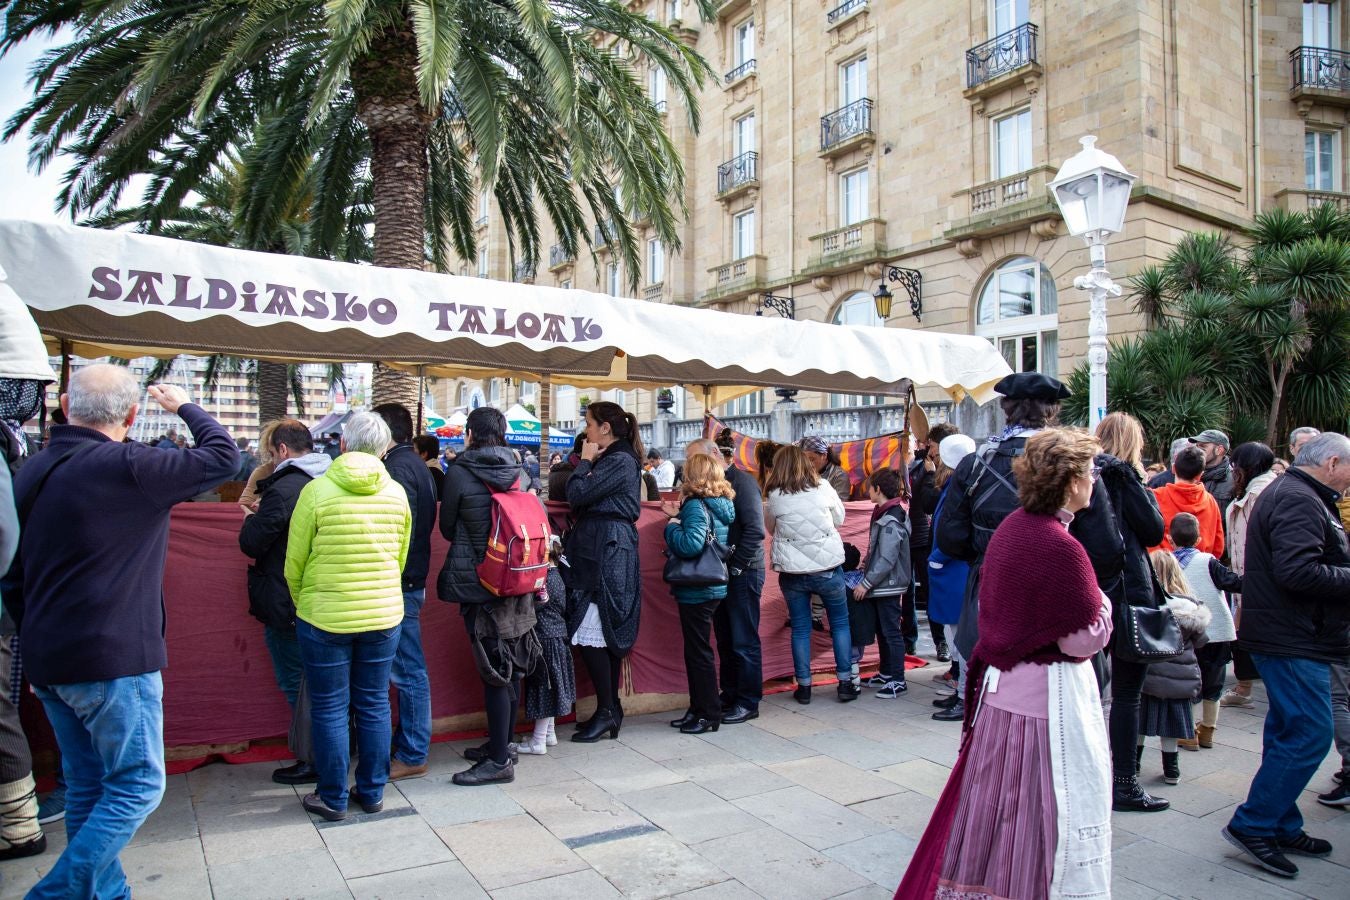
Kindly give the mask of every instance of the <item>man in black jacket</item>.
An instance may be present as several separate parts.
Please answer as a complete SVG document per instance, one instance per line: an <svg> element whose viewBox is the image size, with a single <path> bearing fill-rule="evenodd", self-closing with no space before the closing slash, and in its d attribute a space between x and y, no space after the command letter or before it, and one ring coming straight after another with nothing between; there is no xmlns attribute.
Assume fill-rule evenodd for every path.
<svg viewBox="0 0 1350 900"><path fill-rule="evenodd" d="M292 710L295 764L274 770L271 779L280 784L316 783L318 775L311 762L308 714L294 717L301 688L303 666L295 628L296 612L284 572L290 522L300 492L310 481L326 472L333 460L325 453L315 451L309 429L298 420L285 420L277 425L268 448L276 465L271 475L258 481L259 499L256 513L247 513L239 535L240 551L256 561L248 569L249 612L264 625L264 639L273 663L275 677Z"/></svg>
<svg viewBox="0 0 1350 900"><path fill-rule="evenodd" d="M438 492L426 464L412 444L414 431L411 413L401 404L389 403L374 407L373 412L381 416L390 427L392 444L383 457L387 472L405 489L412 514L412 530L406 562L402 575L405 612L398 647L391 671L391 680L398 693L399 719L394 733L389 776L390 781L426 775L431 736L430 689L421 637L420 621L430 560L430 534L435 523Z"/></svg>
<svg viewBox="0 0 1350 900"><path fill-rule="evenodd" d="M1330 431L1311 439L1301 449L1292 468L1263 491L1247 531L1239 646L1249 653L1266 687L1269 701L1261 766L1252 781L1246 802L1237 808L1222 834L1266 870L1287 878L1299 872L1286 853L1325 857L1333 851L1329 842L1306 835L1296 802L1329 751L1333 735L1330 686L1331 666L1350 662L1350 549L1336 507L1341 492L1350 487L1350 439Z"/></svg>
<svg viewBox="0 0 1350 900"><path fill-rule="evenodd" d="M935 483L936 466L941 440L960 432L951 423L942 423L933 427L919 446L908 472L911 491L910 518L912 529L910 544L912 582L903 599L902 632L907 653L914 654L918 637L917 610L922 605L926 610L928 599L927 561L932 548L931 519L941 493ZM938 662L949 662L950 658L943 626L930 620L929 628Z"/></svg>
<svg viewBox="0 0 1350 900"><path fill-rule="evenodd" d="M1205 470L1201 480L1205 488L1219 505L1222 522L1233 497L1233 476L1231 463L1228 458L1230 443L1228 436L1223 431L1216 429L1208 429L1187 440L1201 449L1205 456Z"/></svg>
<svg viewBox="0 0 1350 900"><path fill-rule="evenodd" d="M757 718L763 683L761 642L759 633L760 605L764 579L763 541L765 536L763 503L757 482L750 474L732 465L726 466L725 475L735 491L735 517L729 528L728 543L734 550L728 562L729 577L727 597L715 612L713 621L720 665L719 677L722 708L722 724L738 724ZM719 447L711 440L699 439L686 446L685 459L701 453L725 462Z"/></svg>

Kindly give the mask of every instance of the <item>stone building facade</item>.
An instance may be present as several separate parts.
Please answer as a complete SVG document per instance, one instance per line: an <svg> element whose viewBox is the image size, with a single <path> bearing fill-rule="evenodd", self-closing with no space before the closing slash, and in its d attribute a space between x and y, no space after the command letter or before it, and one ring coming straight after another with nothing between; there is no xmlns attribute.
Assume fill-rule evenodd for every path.
<svg viewBox="0 0 1350 900"><path fill-rule="evenodd" d="M678 97L638 63L637 74L665 106L668 129L686 164L688 216L676 254L639 226L642 265L635 299L775 316L764 297L786 298L796 319L977 333L994 340L1014 368L1066 375L1086 354L1088 300L1071 282L1089 266L1085 245L1067 235L1045 185L1087 133L1138 177L1124 231L1108 247L1108 266L1118 281L1163 257L1180 236L1193 230L1239 230L1263 209L1345 201L1342 141L1350 99L1350 56L1339 51L1348 33L1340 2L1254 0L726 0L713 22L700 22L680 0L633 0L633 4L679 31L719 72L699 95L703 127L694 135ZM629 278L603 245L573 261L545 245L540 272L512 271L494 211L486 200L480 212L484 251L467 269L487 277L629 295ZM1111 303L1110 336L1127 337L1145 326L1125 299ZM877 318L871 295L895 266L895 306L884 323ZM722 413L765 411L776 399L767 388ZM877 402L877 398L802 395L804 407ZM621 397L645 419L654 414L651 391ZM911 315L908 287L921 289L921 316ZM692 394L675 411L693 417L702 411ZM574 408L564 392L555 405L560 421Z"/></svg>

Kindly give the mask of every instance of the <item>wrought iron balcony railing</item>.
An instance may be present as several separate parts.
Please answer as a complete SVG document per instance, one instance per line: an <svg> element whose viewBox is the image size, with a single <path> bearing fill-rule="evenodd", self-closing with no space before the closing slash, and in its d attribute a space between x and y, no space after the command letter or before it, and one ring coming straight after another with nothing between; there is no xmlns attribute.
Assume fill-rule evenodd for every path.
<svg viewBox="0 0 1350 900"><path fill-rule="evenodd" d="M717 191L721 194L745 184L757 181L758 177L757 168L757 151L748 151L737 156L731 160L722 164L718 168Z"/></svg>
<svg viewBox="0 0 1350 900"><path fill-rule="evenodd" d="M839 109L821 118L821 149L825 150L857 135L871 133L872 129L871 120L873 101L869 98L863 98Z"/></svg>
<svg viewBox="0 0 1350 900"><path fill-rule="evenodd" d="M1346 92L1350 92L1350 53L1321 47L1301 46L1290 52L1292 68L1292 87Z"/></svg>
<svg viewBox="0 0 1350 900"><path fill-rule="evenodd" d="M967 87L971 88L1028 65L1037 62L1037 48L1038 28L1033 24L1027 23L966 51L967 77Z"/></svg>
<svg viewBox="0 0 1350 900"><path fill-rule="evenodd" d="M573 257L567 253L562 244L555 244L550 247L549 263L551 268L556 268L573 261Z"/></svg>
<svg viewBox="0 0 1350 900"><path fill-rule="evenodd" d="M535 270L527 263L523 261L515 263L514 272L514 281L519 282L533 281L535 275Z"/></svg>
<svg viewBox="0 0 1350 900"><path fill-rule="evenodd" d="M756 59L749 59L744 62L733 69L726 74L724 79L725 83L730 84L741 79L757 70L757 63Z"/></svg>
<svg viewBox="0 0 1350 900"><path fill-rule="evenodd" d="M843 0L845 1L827 13L827 21L829 25L833 25L840 20L869 5L869 0Z"/></svg>
<svg viewBox="0 0 1350 900"><path fill-rule="evenodd" d="M657 112L662 115L666 114L668 110L668 101L663 99L655 102L654 107Z"/></svg>
<svg viewBox="0 0 1350 900"><path fill-rule="evenodd" d="M606 220L595 225L594 242L597 247L606 247L617 240L617 231L612 220Z"/></svg>

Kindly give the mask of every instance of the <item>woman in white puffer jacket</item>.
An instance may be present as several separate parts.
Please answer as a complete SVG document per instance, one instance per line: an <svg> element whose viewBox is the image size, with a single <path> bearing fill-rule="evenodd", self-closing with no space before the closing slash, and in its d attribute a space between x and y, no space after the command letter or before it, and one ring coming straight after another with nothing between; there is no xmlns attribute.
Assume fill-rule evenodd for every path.
<svg viewBox="0 0 1350 900"><path fill-rule="evenodd" d="M859 692L851 673L851 636L849 627L846 590L841 565L844 558L843 542L836 528L844 522L844 507L834 488L820 479L801 448L787 445L774 455L773 468L764 486L767 494L765 524L772 539L772 568L779 573L779 585L787 603L791 625L794 672L798 684L793 698L804 705L811 700L811 595L820 595L827 611L839 682L838 695L841 702L855 700Z"/></svg>

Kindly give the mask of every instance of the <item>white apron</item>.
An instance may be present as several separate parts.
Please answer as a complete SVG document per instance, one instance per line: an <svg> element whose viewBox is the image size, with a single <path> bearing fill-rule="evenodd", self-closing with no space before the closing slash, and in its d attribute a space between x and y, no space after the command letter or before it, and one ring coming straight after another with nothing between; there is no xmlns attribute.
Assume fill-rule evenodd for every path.
<svg viewBox="0 0 1350 900"><path fill-rule="evenodd" d="M1057 842L1053 865L1050 894L1051 898L1109 898L1111 881L1111 757L1096 679L1089 663L1059 663L1048 665L1048 728L1052 782L1057 808Z"/></svg>

